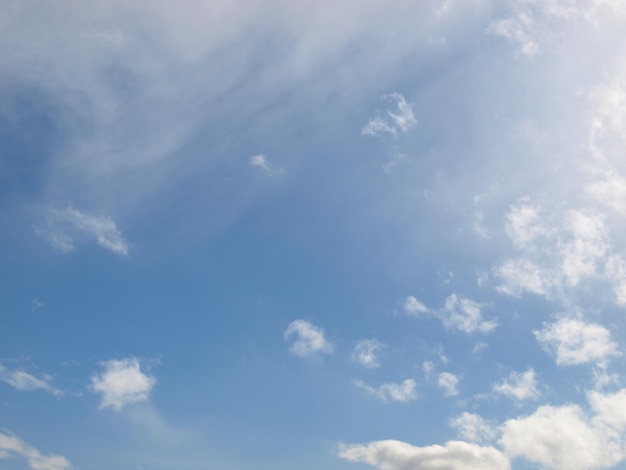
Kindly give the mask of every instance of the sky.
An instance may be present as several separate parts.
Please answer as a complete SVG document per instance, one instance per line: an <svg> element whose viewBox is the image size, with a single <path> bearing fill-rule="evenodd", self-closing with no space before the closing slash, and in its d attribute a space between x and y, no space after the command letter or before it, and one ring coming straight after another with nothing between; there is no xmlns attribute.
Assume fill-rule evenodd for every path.
<svg viewBox="0 0 626 470"><path fill-rule="evenodd" d="M626 157L626 3L620 0L457 0L233 1L5 0L0 8L0 470L206 470L454 470L599 469L626 468Z"/></svg>

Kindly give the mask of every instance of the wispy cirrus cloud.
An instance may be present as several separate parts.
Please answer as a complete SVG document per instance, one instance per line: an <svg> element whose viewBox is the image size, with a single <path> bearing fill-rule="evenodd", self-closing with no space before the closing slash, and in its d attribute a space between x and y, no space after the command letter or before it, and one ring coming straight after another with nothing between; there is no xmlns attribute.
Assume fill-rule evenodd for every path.
<svg viewBox="0 0 626 470"><path fill-rule="evenodd" d="M119 360L112 360L101 362L102 371L93 375L91 379L90 390L101 395L101 399L100 408L111 408L118 412L126 406L131 404L148 400L150 392L156 383L156 379L142 371L140 360L134 357L130 357Z"/></svg>
<svg viewBox="0 0 626 470"><path fill-rule="evenodd" d="M0 363L0 380L20 391L31 391L40 390L48 392L58 398L62 397L65 393L52 385L52 377L44 374L39 377L37 377L23 370L18 369L12 370Z"/></svg>
<svg viewBox="0 0 626 470"><path fill-rule="evenodd" d="M59 251L66 253L73 251L76 238L93 237L98 245L118 255L126 256L129 251L129 246L123 235L112 218L107 216L97 216L86 214L70 206L62 210L49 209L46 214L46 224L36 227L35 232L42 238Z"/></svg>
<svg viewBox="0 0 626 470"><path fill-rule="evenodd" d="M413 104L406 101L405 97L399 93L390 93L382 97L383 100L389 103L394 107L390 110L387 110L378 116L369 120L362 130L363 135L381 136L385 134L396 136L401 133L406 133L415 126L417 125L417 120L413 112Z"/></svg>
<svg viewBox="0 0 626 470"><path fill-rule="evenodd" d="M60 455L44 455L39 450L23 441L18 437L5 431L0 433L0 461L7 459L14 456L25 459L31 470L69 470L71 466L70 462L64 457Z"/></svg>
<svg viewBox="0 0 626 470"><path fill-rule="evenodd" d="M324 331L320 328L304 320L300 319L294 321L289 324L283 335L285 341L292 343L289 349L291 353L301 358L308 359L315 359L319 358L323 355L332 353L334 348L330 342L325 337Z"/></svg>
<svg viewBox="0 0 626 470"><path fill-rule="evenodd" d="M283 168L272 165L264 154L259 154L252 156L249 160L249 164L253 167L258 169L268 176L276 176L284 173L285 172Z"/></svg>
<svg viewBox="0 0 626 470"><path fill-rule="evenodd" d="M354 382L355 386L363 390L368 394L386 403L395 402L404 403L415 400L419 397L416 388L416 382L411 378L399 383L392 382L384 384L378 387L373 387L364 383L363 381L358 380Z"/></svg>

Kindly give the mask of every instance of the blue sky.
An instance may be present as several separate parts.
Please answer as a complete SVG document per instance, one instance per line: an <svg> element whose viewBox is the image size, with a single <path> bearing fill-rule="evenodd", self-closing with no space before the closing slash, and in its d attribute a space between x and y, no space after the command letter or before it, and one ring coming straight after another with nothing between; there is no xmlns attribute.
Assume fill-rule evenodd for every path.
<svg viewBox="0 0 626 470"><path fill-rule="evenodd" d="M626 137L626 5L618 0L493 0L294 2L275 0L150 2L6 1L0 8L0 367L0 468L23 470L273 469L385 470L622 468L626 463L626 385L623 361L626 326L626 159L622 156Z"/></svg>

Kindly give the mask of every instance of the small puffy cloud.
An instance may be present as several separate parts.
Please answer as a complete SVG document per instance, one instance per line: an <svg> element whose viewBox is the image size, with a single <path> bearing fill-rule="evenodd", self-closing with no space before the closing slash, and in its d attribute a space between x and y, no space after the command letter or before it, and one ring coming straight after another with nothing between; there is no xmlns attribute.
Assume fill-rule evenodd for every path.
<svg viewBox="0 0 626 470"><path fill-rule="evenodd" d="M395 402L405 403L417 399L418 395L416 389L416 382L410 378L400 383L386 383L377 388L372 387L366 384L362 381L355 381L355 385L369 394L381 400L386 403Z"/></svg>
<svg viewBox="0 0 626 470"><path fill-rule="evenodd" d="M520 400L535 399L539 397L539 392L535 375L535 372L532 368L524 372L511 372L507 378L501 382L494 385L493 390L496 393L511 397L516 400Z"/></svg>
<svg viewBox="0 0 626 470"><path fill-rule="evenodd" d="M483 317L481 311L481 305L470 299L459 297L454 293L446 299L444 307L440 312L439 315L444 325L447 329L456 329L469 334L477 332L484 333L488 333L494 330L497 326L497 322L493 320L486 321Z"/></svg>
<svg viewBox="0 0 626 470"><path fill-rule="evenodd" d="M444 392L446 397L458 395L458 385L459 381L458 377L451 373L447 372L439 373L438 380L438 385Z"/></svg>
<svg viewBox="0 0 626 470"><path fill-rule="evenodd" d="M422 365L422 369L427 380L429 380L433 373L434 373L435 367L433 362L431 361L424 361Z"/></svg>
<svg viewBox="0 0 626 470"><path fill-rule="evenodd" d="M501 280L501 284L495 289L499 292L514 297L519 297L525 292L533 293L538 295L547 296L555 284L552 273L543 269L533 262L524 258L506 260L502 265L495 269L496 276Z"/></svg>
<svg viewBox="0 0 626 470"><path fill-rule="evenodd" d="M431 309L425 306L423 303L413 296L408 296L403 304L403 310L407 315L414 316L418 316L422 314L426 314L431 313Z"/></svg>
<svg viewBox="0 0 626 470"><path fill-rule="evenodd" d="M558 407L550 406L541 406L532 415L506 421L502 427L502 436L500 443L509 457L522 457L539 464L544 468L576 470L587 470L593 468L611 468L626 459L626 389L622 389L615 394L589 393L588 400L593 413L590 417L577 405L570 404Z"/></svg>
<svg viewBox="0 0 626 470"><path fill-rule="evenodd" d="M267 157L263 154L258 154L250 157L249 163L251 166L259 169L266 174L270 176L275 176L284 173L284 169L275 167L268 161Z"/></svg>
<svg viewBox="0 0 626 470"><path fill-rule="evenodd" d="M91 390L97 393L101 394L101 401L100 408L105 408L110 407L117 411L130 404L148 400L150 392L156 383L156 379L148 375L141 371L140 361L136 358L132 357L119 360L113 360L102 362L101 365L103 369L99 374L95 374L91 379Z"/></svg>
<svg viewBox="0 0 626 470"><path fill-rule="evenodd" d="M383 470L412 470L416 469L433 470L505 470L510 469L510 461L500 451L492 447L485 447L461 441L449 441L444 446L436 445L424 447L413 446L404 442L393 440L373 441L365 445L340 445L338 456L352 462L360 462L368 464Z"/></svg>
<svg viewBox="0 0 626 470"><path fill-rule="evenodd" d="M67 470L71 468L71 464L65 457L58 455L43 455L40 451L23 441L15 435L0 432L0 461L14 456L24 458L32 470Z"/></svg>
<svg viewBox="0 0 626 470"><path fill-rule="evenodd" d="M383 96L382 99L394 105L394 110L386 110L386 114L369 120L362 130L362 135L367 135L380 136L386 134L396 136L400 133L406 133L418 123L413 112L413 104L406 101L405 97L399 93L392 93Z"/></svg>
<svg viewBox="0 0 626 470"><path fill-rule="evenodd" d="M0 380L8 384L17 390L22 391L29 391L42 390L47 392L58 398L63 396L63 392L52 385L50 376L44 375L39 378L22 370L10 370L0 363Z"/></svg>
<svg viewBox="0 0 626 470"><path fill-rule="evenodd" d="M488 443L493 441L497 435L497 431L495 427L487 422L479 415L467 412L463 412L462 414L450 420L450 426L455 429L456 429L460 437L469 442L474 443Z"/></svg>
<svg viewBox="0 0 626 470"><path fill-rule="evenodd" d="M557 365L577 365L603 361L609 357L622 355L617 344L612 340L610 331L600 324L594 323L586 323L579 319L563 318L553 323L545 324L542 330L534 331L536 338L544 350L555 357Z"/></svg>
<svg viewBox="0 0 626 470"><path fill-rule="evenodd" d="M384 348L384 344L375 339L363 339L358 342L355 347L352 356L353 361L367 368L375 368L380 366L379 359L380 352Z"/></svg>
<svg viewBox="0 0 626 470"><path fill-rule="evenodd" d="M296 356L309 359L319 357L323 354L330 354L333 350L333 346L326 339L322 329L304 320L299 319L290 323L284 333L284 339L288 342L292 342L289 351Z"/></svg>
<svg viewBox="0 0 626 470"><path fill-rule="evenodd" d="M47 214L47 226L37 227L35 232L43 239L59 251L66 253L71 252L74 248L74 242L76 237L87 235L94 237L98 245L116 254L124 256L128 254L129 247L121 232L111 217L87 215L71 207L62 210L50 209Z"/></svg>
<svg viewBox="0 0 626 470"><path fill-rule="evenodd" d="M519 249L533 247L534 243L536 239L546 235L547 231L541 220L540 211L539 207L521 203L520 204L512 205L505 219L505 232L512 241L514 247Z"/></svg>

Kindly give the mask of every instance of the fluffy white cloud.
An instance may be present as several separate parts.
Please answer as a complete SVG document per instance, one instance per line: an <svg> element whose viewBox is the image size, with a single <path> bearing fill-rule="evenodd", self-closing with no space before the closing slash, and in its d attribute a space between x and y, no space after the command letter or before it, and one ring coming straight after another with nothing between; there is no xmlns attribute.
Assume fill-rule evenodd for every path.
<svg viewBox="0 0 626 470"><path fill-rule="evenodd" d="M98 245L116 254L124 256L128 254L129 247L121 232L117 227L113 219L107 216L96 216L85 214L71 207L62 210L50 209L47 215L47 226L36 228L36 233L58 250L64 252L71 252L74 248L74 239L79 236L86 235L94 237Z"/></svg>
<svg viewBox="0 0 626 470"><path fill-rule="evenodd" d="M63 396L63 392L52 385L50 376L44 375L40 378L37 377L22 370L10 370L0 363L0 380L10 385L16 389L22 391L26 391L43 390L57 397Z"/></svg>
<svg viewBox="0 0 626 470"><path fill-rule="evenodd" d="M110 407L117 411L130 404L148 400L150 392L156 383L156 379L148 375L141 371L140 361L136 358L132 357L119 360L113 360L102 362L103 371L91 377L91 390L97 393L101 394L101 401L100 408L105 408Z"/></svg>
<svg viewBox="0 0 626 470"><path fill-rule="evenodd" d="M493 387L493 391L499 394L505 395L518 400L535 399L539 397L539 392L535 375L535 372L532 368L524 372L511 372L507 378Z"/></svg>
<svg viewBox="0 0 626 470"><path fill-rule="evenodd" d="M445 327L449 329L456 329L469 334L477 332L488 333L494 330L497 326L496 320L484 320L481 310L481 305L471 299L460 297L453 293L446 299L444 308L438 313Z"/></svg>
<svg viewBox="0 0 626 470"><path fill-rule="evenodd" d="M390 134L396 137L399 132L406 133L418 123L414 115L412 107L412 103L407 102L404 96L399 93L391 93L381 98L395 105L395 110L386 110L386 115L380 116L369 120L362 130L362 135L368 135L379 136L385 134Z"/></svg>
<svg viewBox="0 0 626 470"><path fill-rule="evenodd" d="M324 335L324 331L320 328L304 320L299 319L290 323L284 333L284 337L285 341L293 341L289 349L292 354L302 358L317 358L324 354L330 354L333 350L332 344L327 341Z"/></svg>
<svg viewBox="0 0 626 470"><path fill-rule="evenodd" d="M510 468L510 462L500 451L492 447L484 447L460 441L447 442L444 446L438 445L423 447L413 446L404 442L394 440L373 441L365 445L341 445L338 454L342 458L352 462L362 462L376 467L382 470L491 470L506 470Z"/></svg>
<svg viewBox="0 0 626 470"><path fill-rule="evenodd" d="M514 246L519 249L533 247L535 240L547 233L547 229L543 226L540 215L540 208L529 204L520 203L511 206L510 210L505 219L505 231L511 240Z"/></svg>
<svg viewBox="0 0 626 470"><path fill-rule="evenodd" d="M626 388L612 394L602 394L598 392L592 392L587 396L593 412L591 418L577 405L567 405L559 407L549 406L542 406L529 416L506 421L502 427L503 433L500 442L506 454L512 457L521 456L546 468L576 470L588 470L594 468L609 468L626 459Z"/></svg>
<svg viewBox="0 0 626 470"><path fill-rule="evenodd" d="M602 361L612 356L622 355L617 344L612 340L610 331L600 324L594 323L586 323L581 320L572 318L563 318L553 323L545 324L542 330L536 331L534 333L538 341L547 352L554 356L558 365L576 365Z"/></svg>
<svg viewBox="0 0 626 470"><path fill-rule="evenodd" d="M284 173L283 168L277 168L272 165L264 154L258 154L251 157L249 161L250 165L254 167L258 168L266 174L270 176L275 176Z"/></svg>
<svg viewBox="0 0 626 470"><path fill-rule="evenodd" d="M375 339L362 339L355 346L352 356L353 361L367 368L375 368L380 366L379 359L380 352L384 348L384 344Z"/></svg>
<svg viewBox="0 0 626 470"><path fill-rule="evenodd" d="M418 395L416 389L416 382L410 378L400 383L386 383L377 388L372 387L366 384L362 381L355 381L355 385L369 394L387 403L392 402L396 402L405 403L417 399Z"/></svg>
<svg viewBox="0 0 626 470"><path fill-rule="evenodd" d="M451 373L447 372L443 372L438 375L438 385L444 392L445 396L451 396L458 395L458 385L459 381L458 377Z"/></svg>
<svg viewBox="0 0 626 470"><path fill-rule="evenodd" d="M456 429L460 437L469 442L474 443L488 443L495 439L497 432L495 426L488 423L479 415L467 412L463 412L462 414L450 420L450 426L455 429Z"/></svg>
<svg viewBox="0 0 626 470"><path fill-rule="evenodd" d="M13 456L17 456L25 459L32 470L67 470L71 468L71 464L65 457L58 455L43 455L40 451L26 443L14 435L0 432L0 460L6 459Z"/></svg>

